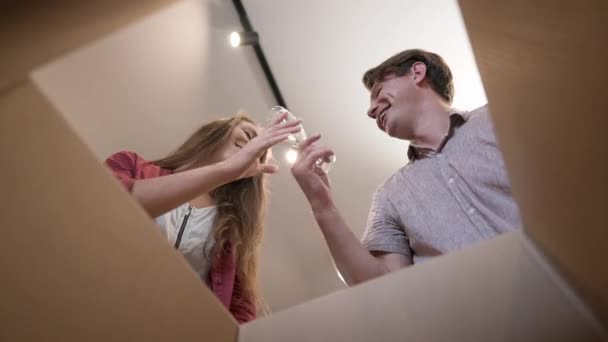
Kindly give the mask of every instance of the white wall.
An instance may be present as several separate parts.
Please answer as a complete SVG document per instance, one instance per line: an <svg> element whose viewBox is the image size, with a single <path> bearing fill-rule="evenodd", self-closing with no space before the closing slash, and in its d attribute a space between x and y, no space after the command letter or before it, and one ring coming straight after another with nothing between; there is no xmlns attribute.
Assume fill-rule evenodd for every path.
<svg viewBox="0 0 608 342"><path fill-rule="evenodd" d="M160 157L179 145L192 132L202 124L218 117L233 115L240 107L259 116L272 104L269 90L264 85L264 80L251 50L229 48L226 37L230 31L240 26L237 15L230 2L220 0L212 1L181 1L156 14L89 45L36 71L35 78L55 104L88 142L101 160L117 150L128 149L137 151L149 158Z"/></svg>
<svg viewBox="0 0 608 342"><path fill-rule="evenodd" d="M337 161L331 175L335 200L357 236L363 232L372 191L387 177L406 162L407 142L390 139L378 130L374 122L365 116L369 96L360 82L363 72L393 54L407 48L425 48L442 54L453 69L456 85L456 105L461 108L473 108L485 103L485 97L455 0L415 1L391 0L364 0L355 2L344 0L246 0L244 4L260 37L269 62L291 110L302 118L309 134L322 132L324 141L335 149ZM157 158L172 150L199 125L217 117L230 115L242 107L260 120L275 103L251 48L231 49L227 43L228 32L241 26L230 0L185 0L152 16L42 68L34 76L44 90L101 159L115 151L126 149L138 151L148 158ZM286 169L271 181L272 195L261 262L261 282L267 301L273 310L280 310L343 287L336 274L328 251L310 213L309 206Z"/></svg>

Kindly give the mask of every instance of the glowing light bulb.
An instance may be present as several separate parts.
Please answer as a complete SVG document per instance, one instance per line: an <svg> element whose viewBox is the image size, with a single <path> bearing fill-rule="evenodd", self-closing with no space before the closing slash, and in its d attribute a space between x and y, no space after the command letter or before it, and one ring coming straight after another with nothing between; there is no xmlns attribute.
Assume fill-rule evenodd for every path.
<svg viewBox="0 0 608 342"><path fill-rule="evenodd" d="M232 32L229 36L229 40L232 47L236 47L235 48L239 46L241 42L241 38L239 33L237 32Z"/></svg>
<svg viewBox="0 0 608 342"><path fill-rule="evenodd" d="M300 125L301 129L300 132L289 135L287 143L292 147L286 154L286 159L289 164L293 164L297 159L297 151L298 145L307 139L306 133L302 125ZM276 107L271 108L268 120L269 123L274 122L278 116L287 113L287 115L283 121L284 122L294 121L297 120L293 114L283 107L279 106L274 106ZM320 159L316 162L316 166L318 167L326 173L328 173L332 164L335 162L335 157L333 155L326 159Z"/></svg>
<svg viewBox="0 0 608 342"><path fill-rule="evenodd" d="M291 165L294 164L297 159L298 155L298 152L295 150L291 149L286 152L285 157L286 161Z"/></svg>

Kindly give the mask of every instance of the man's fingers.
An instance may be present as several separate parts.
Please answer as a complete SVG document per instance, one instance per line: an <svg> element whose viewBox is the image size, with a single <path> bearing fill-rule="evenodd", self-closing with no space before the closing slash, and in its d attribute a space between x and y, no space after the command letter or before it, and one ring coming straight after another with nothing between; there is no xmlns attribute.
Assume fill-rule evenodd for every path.
<svg viewBox="0 0 608 342"><path fill-rule="evenodd" d="M302 142L298 145L298 149L301 154L306 152L307 148L308 150L310 146L316 142L321 138L321 135L319 133L308 138Z"/></svg>
<svg viewBox="0 0 608 342"><path fill-rule="evenodd" d="M308 155L310 153L316 148L314 144L316 142L321 138L320 134L318 134L308 138L298 145L298 160L304 160Z"/></svg>
<svg viewBox="0 0 608 342"><path fill-rule="evenodd" d="M306 156L302 158L304 158L303 163L304 164L306 168L318 168L317 164L316 164L318 160L325 160L326 158L330 158L334 153L331 149L327 148L317 148L313 150Z"/></svg>

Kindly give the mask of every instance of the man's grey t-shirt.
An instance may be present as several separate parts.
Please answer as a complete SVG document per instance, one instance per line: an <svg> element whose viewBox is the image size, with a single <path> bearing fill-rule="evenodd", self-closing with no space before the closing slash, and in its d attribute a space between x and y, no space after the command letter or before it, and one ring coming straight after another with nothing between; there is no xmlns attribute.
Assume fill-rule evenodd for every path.
<svg viewBox="0 0 608 342"><path fill-rule="evenodd" d="M463 114L466 122L454 129L453 134L439 152L413 159L389 178L379 187L374 195L366 229L361 242L368 250L404 254L414 264L434 256L450 252L481 240L485 240L522 226L518 208L512 196L510 185L502 157L497 145L493 127L487 105L471 112Z"/></svg>

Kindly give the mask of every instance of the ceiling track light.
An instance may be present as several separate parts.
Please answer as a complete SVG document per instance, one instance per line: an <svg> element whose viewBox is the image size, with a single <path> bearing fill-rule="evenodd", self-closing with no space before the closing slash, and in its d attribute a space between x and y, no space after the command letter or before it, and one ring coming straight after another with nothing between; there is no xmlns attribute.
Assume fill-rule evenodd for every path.
<svg viewBox="0 0 608 342"><path fill-rule="evenodd" d="M276 82L259 41L258 33L253 29L241 0L232 0L238 14L243 30L242 32L232 32L229 36L229 41L232 46L236 48L236 47L249 45L253 47L255 54L267 80L277 104L283 107L288 108Z"/></svg>
<svg viewBox="0 0 608 342"><path fill-rule="evenodd" d="M243 32L235 32L230 33L229 39L231 46L235 47L250 45L255 45L259 43L259 37L257 32L251 32L247 31Z"/></svg>

